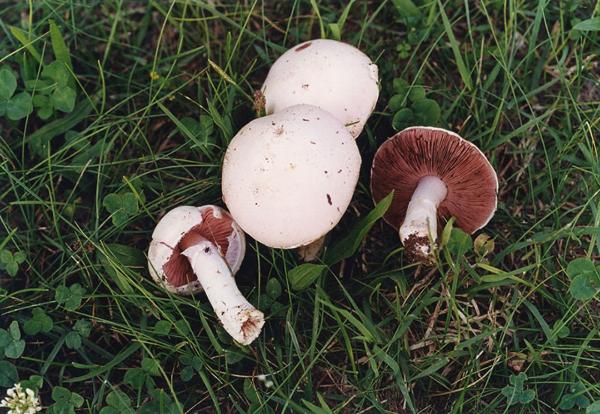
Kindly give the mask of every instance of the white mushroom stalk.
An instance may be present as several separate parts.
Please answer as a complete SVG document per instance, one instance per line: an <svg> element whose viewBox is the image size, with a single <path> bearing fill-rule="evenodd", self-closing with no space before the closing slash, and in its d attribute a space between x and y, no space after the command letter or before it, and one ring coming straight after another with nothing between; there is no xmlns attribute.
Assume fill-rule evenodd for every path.
<svg viewBox="0 0 600 414"><path fill-rule="evenodd" d="M188 258L192 268L204 290L211 305L225 330L240 344L247 345L254 341L259 335L264 322L264 315L251 304L246 299L240 291L227 264L220 254L217 247L209 241L205 240L184 250L182 254Z"/></svg>
<svg viewBox="0 0 600 414"><path fill-rule="evenodd" d="M446 198L447 192L447 188L444 182L435 176L427 176L420 179L409 203L404 221L399 230L400 237L403 244L411 243L426 257L430 255L430 239L434 242L437 240L437 209L441 202Z"/></svg>
<svg viewBox="0 0 600 414"><path fill-rule="evenodd" d="M227 211L216 206L208 205L203 207L180 206L167 213L159 222L154 231L148 254L150 273L155 280L171 292L182 294L190 294L205 291L209 301L225 330L240 344L247 345L257 338L264 323L264 315L248 302L238 288L233 276L239 269L245 253L245 235Z"/></svg>

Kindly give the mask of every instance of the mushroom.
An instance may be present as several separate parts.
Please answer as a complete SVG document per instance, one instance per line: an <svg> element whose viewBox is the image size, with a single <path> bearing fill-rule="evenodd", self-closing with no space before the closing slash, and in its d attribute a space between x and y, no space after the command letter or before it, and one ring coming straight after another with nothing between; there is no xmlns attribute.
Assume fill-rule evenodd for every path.
<svg viewBox="0 0 600 414"><path fill-rule="evenodd" d="M263 85L259 97L264 100L266 114L272 114L297 104L308 104L317 106L329 112L346 126L354 138L360 134L367 120L373 111L379 95L378 76L378 68L363 52L346 43L325 39L318 39L302 43L287 51L274 62Z"/></svg>
<svg viewBox="0 0 600 414"><path fill-rule="evenodd" d="M356 143L342 123L327 112L312 105L295 105L272 115L256 119L242 128L230 143L223 162L222 183L223 199L235 220L244 231L260 242L271 247L289 249L307 245L320 239L336 225L349 205L358 179L361 159Z"/></svg>
<svg viewBox="0 0 600 414"><path fill-rule="evenodd" d="M181 294L192 294L204 290L216 314L226 331L239 343L247 345L257 338L264 323L264 315L245 299L236 284L233 276L239 269L245 253L245 235L228 212L218 206L206 205L201 207L179 206L168 212L158 223L153 233L148 254L150 273L154 280L171 292Z"/></svg>
<svg viewBox="0 0 600 414"><path fill-rule="evenodd" d="M399 229L399 234L409 260L433 261L431 242L437 240L437 225L439 220L455 217L457 226L468 233L472 233L486 225L496 211L498 184L496 173L483 153L473 144L465 140L455 133L439 128L425 127L412 127L401 131L384 142L375 154L371 171L371 189L374 201L378 202L392 191L395 191L392 204L384 218L392 226Z"/></svg>

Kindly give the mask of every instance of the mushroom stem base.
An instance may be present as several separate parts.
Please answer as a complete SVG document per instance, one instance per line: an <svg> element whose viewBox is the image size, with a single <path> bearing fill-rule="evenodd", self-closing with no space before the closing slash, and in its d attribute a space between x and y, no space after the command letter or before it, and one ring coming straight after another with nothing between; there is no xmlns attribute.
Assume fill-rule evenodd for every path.
<svg viewBox="0 0 600 414"><path fill-rule="evenodd" d="M435 176L427 176L420 179L409 203L404 221L399 230L401 240L407 251L407 256L414 261L431 261L432 247L431 243L436 241L437 237L437 209L440 203L446 198L447 192L447 188L444 182Z"/></svg>
<svg viewBox="0 0 600 414"><path fill-rule="evenodd" d="M298 247L296 251L301 259L305 262L311 262L317 259L321 252L322 252L325 241L325 236L318 239L307 245L302 246Z"/></svg>
<svg viewBox="0 0 600 414"><path fill-rule="evenodd" d="M264 315L245 299L237 286L230 269L215 245L208 241L203 241L198 244L191 246L181 253L189 259L193 270L204 290L218 318L227 332L240 344L247 345L254 341L259 335L264 324Z"/></svg>

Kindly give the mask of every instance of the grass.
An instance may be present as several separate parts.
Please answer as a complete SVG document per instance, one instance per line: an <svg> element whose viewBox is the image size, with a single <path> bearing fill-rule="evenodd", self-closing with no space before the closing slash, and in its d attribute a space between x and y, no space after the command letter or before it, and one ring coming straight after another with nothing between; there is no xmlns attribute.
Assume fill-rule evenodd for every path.
<svg viewBox="0 0 600 414"><path fill-rule="evenodd" d="M56 21L72 64L71 84L78 94L72 113L57 112L45 122L34 113L16 122L0 117L0 249L26 256L15 277L0 272L0 327L6 329L17 320L26 346L21 354L0 363L5 381L20 379L43 377L40 393L44 406L56 412L128 412L141 406L140 412L541 413L585 412L585 406L600 399L600 295L583 300L573 298L567 267L576 257L597 260L600 253L600 170L598 140L600 132L600 38L597 32L572 29L580 21L600 16L600 4L585 0L543 1L415 1L417 12L408 0L333 2L210 2L186 0L145 2L5 1L0 9L0 65L22 73L26 62L37 79L42 75L34 53L46 63L65 55L50 34L49 20ZM252 97L273 61L289 46L322 35L335 38L338 32L342 40L358 46L379 64L382 89L377 109L358 141L364 163L353 203L327 243L331 247L345 238L355 223L373 209L367 182L372 157L381 142L394 133L388 104L394 77L422 85L442 109L438 125L455 130L479 146L497 169L500 183L498 212L483 232L494 240L485 253L480 236L473 247L470 238L455 230L435 269L407 264L396 234L380 220L344 261L327 266L326 273L304 290L291 290L289 277L299 262L293 252L270 249L251 240L238 280L243 290L269 316L261 337L250 347L235 346L217 324L204 296L180 297L166 294L149 279L144 257L155 222L174 205L220 203L220 167L225 148L238 129L254 117ZM132 193L136 202L118 218L103 205L106 195ZM49 330L32 323L34 309L41 309L53 321ZM400 57L396 47L410 42L407 57ZM62 387L84 398L61 398ZM21 27L25 45L17 36L11 26Z"/></svg>

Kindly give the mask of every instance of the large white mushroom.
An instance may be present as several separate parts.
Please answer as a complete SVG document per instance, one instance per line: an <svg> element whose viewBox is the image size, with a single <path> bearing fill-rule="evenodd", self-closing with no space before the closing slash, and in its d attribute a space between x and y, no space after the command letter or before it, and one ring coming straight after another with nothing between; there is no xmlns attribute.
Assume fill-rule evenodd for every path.
<svg viewBox="0 0 600 414"><path fill-rule="evenodd" d="M204 290L216 314L226 331L239 343L247 345L257 338L264 323L264 315L246 300L238 288L233 276L239 269L245 253L245 235L227 211L217 206L206 205L201 207L183 206L177 207L167 213L158 223L153 233L148 254L150 275L160 284L171 292L181 294L192 294Z"/></svg>
<svg viewBox="0 0 600 414"><path fill-rule="evenodd" d="M361 159L357 146L353 138L341 122L326 111L310 105L296 105L265 117L254 120L241 129L231 142L226 152L223 165L222 186L223 199L235 220L246 233L267 246L288 249L305 246L319 240L337 224L349 205L358 179Z"/></svg>
<svg viewBox="0 0 600 414"><path fill-rule="evenodd" d="M325 39L318 39L302 43L290 49L277 59L271 68L261 89L267 115L276 113L288 107L299 104L311 104L329 112L344 124L355 139L360 134L367 120L375 108L379 93L378 76L378 68L363 52L346 43Z"/></svg>

